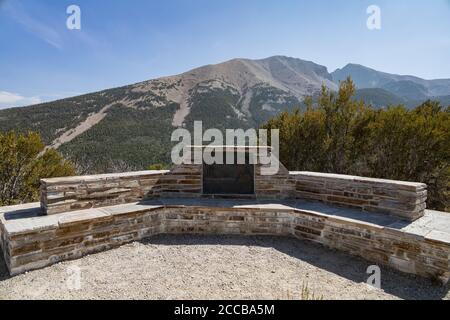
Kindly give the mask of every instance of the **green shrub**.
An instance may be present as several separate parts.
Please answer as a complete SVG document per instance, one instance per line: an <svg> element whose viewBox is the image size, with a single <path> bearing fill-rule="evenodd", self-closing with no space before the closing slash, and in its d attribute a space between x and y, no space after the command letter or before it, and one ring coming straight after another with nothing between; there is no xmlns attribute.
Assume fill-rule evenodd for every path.
<svg viewBox="0 0 450 320"><path fill-rule="evenodd" d="M326 172L331 173L359 175L380 178L408 181L422 182L428 184L428 208L450 211L449 195L450 179L450 107L443 108L439 102L428 101L414 109L409 110L402 105L389 107L382 110L375 110L353 99L355 88L350 78L341 83L338 93L331 92L324 87L316 105L312 105L312 99L307 99L307 110L303 112L283 113L266 123L263 127L269 129L280 129L280 159L290 170Z"/></svg>
<svg viewBox="0 0 450 320"><path fill-rule="evenodd" d="M147 170L167 170L169 167L167 165L161 164L154 164L149 166L148 165Z"/></svg>
<svg viewBox="0 0 450 320"><path fill-rule="evenodd" d="M71 176L75 174L75 170L73 164L65 159L56 151L52 149L46 149L41 137L35 133L18 134L13 131L5 133L0 133L0 206L11 205L24 202L37 201L39 198L39 189L40 179L45 178Z"/></svg>

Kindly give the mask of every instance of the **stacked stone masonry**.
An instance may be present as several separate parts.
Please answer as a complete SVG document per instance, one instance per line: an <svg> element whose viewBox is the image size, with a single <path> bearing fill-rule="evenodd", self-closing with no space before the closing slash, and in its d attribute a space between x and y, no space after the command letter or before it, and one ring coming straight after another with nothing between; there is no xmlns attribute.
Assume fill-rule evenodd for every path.
<svg viewBox="0 0 450 320"><path fill-rule="evenodd" d="M423 216L426 208L427 193L425 184L377 179L340 175L304 172L288 172L282 165L277 175L261 175L261 166L256 166L255 173L255 199L308 199L331 204L357 208L365 211L390 214L413 221ZM102 207L162 197L167 198L187 198L202 197L202 165L182 165L175 168L171 171L149 171L121 174L113 174L51 179L43 179L41 185L41 202L43 210L48 214L52 214L92 208Z"/></svg>
<svg viewBox="0 0 450 320"><path fill-rule="evenodd" d="M180 165L169 171L146 171L117 174L110 174L50 179L41 179L41 200L42 208L48 215L58 213L109 206L163 197L168 198L189 198L202 197L202 165ZM295 182L291 177L288 171L282 165L277 175L267 176L261 175L261 166L257 165L255 169L255 198L264 199L286 199L295 197Z"/></svg>
<svg viewBox="0 0 450 320"><path fill-rule="evenodd" d="M222 234L245 235L274 235L295 237L299 239L312 241L359 256L378 264L386 265L401 271L440 279L445 282L449 279L450 238L443 238L441 233L431 232L424 234L409 232L397 227L399 221L388 217L373 224L371 219L379 219L379 215L368 212L362 221L345 215L345 209L341 209L342 215L332 207L307 202L263 203L242 203L224 200L211 203L204 199L190 199L185 203L162 199L146 203L136 203L26 219L5 221L2 232L3 248L9 270L13 275L50 265L65 260L80 258L85 255L113 248L129 242L141 240L159 234ZM13 212L17 209L11 208L8 212Z"/></svg>
<svg viewBox="0 0 450 320"><path fill-rule="evenodd" d="M360 209L364 211L390 214L401 217L405 219L413 221L423 216L426 208L427 190L425 184L399 181L366 178L362 177L342 175L307 172L290 172L296 181L296 198L309 199L335 205L341 205Z"/></svg>
<svg viewBox="0 0 450 320"><path fill-rule="evenodd" d="M44 211L48 214L53 214L72 211L134 202L157 195L161 186L161 178L169 171L144 171L119 174L110 174L75 177L47 179L41 180L41 205Z"/></svg>
<svg viewBox="0 0 450 320"><path fill-rule="evenodd" d="M141 240L157 234L199 233L204 234L274 235L288 236L312 241L362 257L377 264L386 265L402 271L429 277L437 277L445 281L449 279L450 237L450 218L448 214L424 210L427 194L425 184L339 175L305 172L290 172L281 165L278 174L269 176L261 174L263 166L255 166L255 195L242 204L235 199L226 200L222 197L203 196L202 183L202 165L180 165L169 171L149 171L41 180L41 203L0 208L0 241L8 268L13 275L50 265L57 262L81 257L88 254L113 248L129 242Z"/></svg>

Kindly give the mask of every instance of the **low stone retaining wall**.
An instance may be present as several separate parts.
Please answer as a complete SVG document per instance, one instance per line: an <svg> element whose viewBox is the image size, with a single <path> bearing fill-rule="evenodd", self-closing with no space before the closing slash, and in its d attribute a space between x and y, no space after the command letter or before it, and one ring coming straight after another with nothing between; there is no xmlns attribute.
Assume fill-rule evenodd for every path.
<svg viewBox="0 0 450 320"><path fill-rule="evenodd" d="M336 205L342 205L359 209L370 212L385 213L401 217L408 220L413 221L423 216L426 208L427 190L426 184L418 183L378 179L344 175L330 174L307 172L291 172L291 176L295 178L296 184L296 194L297 198L310 199Z"/></svg>
<svg viewBox="0 0 450 320"><path fill-rule="evenodd" d="M73 177L45 179L41 180L41 208L49 215L59 213L92 208L110 206L125 203L129 203L153 197L160 191L161 178L170 171L143 171L139 172L134 172L115 174L109 174Z"/></svg>
<svg viewBox="0 0 450 320"><path fill-rule="evenodd" d="M180 165L169 171L147 171L113 174L109 174L73 177L45 179L41 180L41 206L44 211L48 215L85 209L103 207L126 203L130 203L142 200L147 200L161 197L168 198L199 198L203 196L202 183L202 165ZM277 175L267 176L261 175L261 166L256 165L255 172L255 198L262 199L284 199L295 198L295 182L291 177L288 171L281 165L280 171ZM239 195L232 195L228 197L236 197Z"/></svg>
<svg viewBox="0 0 450 320"><path fill-rule="evenodd" d="M113 248L123 244L163 233L174 234L183 233L249 235L276 235L289 236L312 241L362 257L377 264L387 265L401 271L429 277L437 277L447 282L450 276L449 262L450 256L450 218L444 213L434 213L425 210L427 193L425 184L340 175L305 172L289 172L281 163L278 174L266 176L261 174L262 165L255 166L255 193L247 203L237 203L238 195L229 195L233 200L212 200L203 198L203 165L179 165L169 171L147 171L65 178L45 179L41 181L41 203L0 209L0 241L8 268L12 275L47 266L62 261Z"/></svg>
<svg viewBox="0 0 450 320"><path fill-rule="evenodd" d="M333 214L324 214L331 208L325 207L317 211L306 209L307 205L259 204L228 205L222 201L219 206L197 203L182 205L162 203L132 204L46 216L4 221L4 251L8 267L12 275L47 266L64 260L80 258L85 255L113 248L129 242L143 239L158 234L179 234L184 233L205 234L256 235L270 235L291 236L304 240L312 241L362 257L377 264L387 265L398 270L423 276L439 278L445 282L450 278L449 260L450 256L450 236L441 232L428 231L423 234L405 231L397 227L394 220L377 224ZM367 214L370 219L379 215ZM429 219L440 219L443 217L439 216Z"/></svg>
<svg viewBox="0 0 450 320"><path fill-rule="evenodd" d="M426 206L427 193L425 184L341 175L305 172L289 172L281 165L280 171L277 175L269 176L261 175L261 166L255 166L255 199L308 199L336 205L341 205L372 212L385 213L401 217L408 220L413 221L423 216ZM44 211L48 214L53 214L91 208L95 208L161 197L168 198L185 198L202 197L202 165L181 165L170 171L147 171L126 173L50 179L44 179L41 183L41 204Z"/></svg>

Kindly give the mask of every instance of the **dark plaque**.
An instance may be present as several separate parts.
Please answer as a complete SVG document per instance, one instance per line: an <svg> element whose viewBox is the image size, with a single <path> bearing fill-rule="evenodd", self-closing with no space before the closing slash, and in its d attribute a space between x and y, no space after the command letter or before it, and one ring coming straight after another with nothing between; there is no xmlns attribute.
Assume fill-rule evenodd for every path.
<svg viewBox="0 0 450 320"><path fill-rule="evenodd" d="M254 195L254 165L249 163L248 152L246 155L246 160L245 164L213 164L211 165L203 164L203 194L208 195L227 195L231 194L238 195ZM236 161L236 155L235 153L235 163Z"/></svg>

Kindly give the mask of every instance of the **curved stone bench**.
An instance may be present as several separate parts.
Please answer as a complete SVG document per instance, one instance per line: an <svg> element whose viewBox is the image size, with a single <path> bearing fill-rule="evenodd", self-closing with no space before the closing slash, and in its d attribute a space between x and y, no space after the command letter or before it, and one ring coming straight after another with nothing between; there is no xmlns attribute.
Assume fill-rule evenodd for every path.
<svg viewBox="0 0 450 320"><path fill-rule="evenodd" d="M405 221L398 217L367 212L356 209L335 207L322 203L299 200L286 201L230 200L197 199L161 199L50 215L44 216L39 203L12 207L0 208L0 222L1 242L7 266L12 275L47 266L65 260L80 258L85 255L113 248L133 241L137 241L159 234L180 234L185 233L200 234L267 235L287 236L312 241L362 257L377 264L385 265L404 272L440 279L446 283L450 276L449 262L450 254L450 214L426 210L425 216L413 222Z"/></svg>

